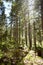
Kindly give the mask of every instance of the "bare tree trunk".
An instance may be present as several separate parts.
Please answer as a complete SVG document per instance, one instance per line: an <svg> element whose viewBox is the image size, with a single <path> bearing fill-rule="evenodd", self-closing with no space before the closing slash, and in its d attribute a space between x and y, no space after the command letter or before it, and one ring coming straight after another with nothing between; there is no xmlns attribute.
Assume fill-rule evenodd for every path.
<svg viewBox="0 0 43 65"><path fill-rule="evenodd" d="M31 30L31 26L29 22L28 28L29 38L29 47L30 51L32 47L32 37Z"/></svg>
<svg viewBox="0 0 43 65"><path fill-rule="evenodd" d="M22 27L22 45L24 48L23 37L23 24Z"/></svg>
<svg viewBox="0 0 43 65"><path fill-rule="evenodd" d="M19 42L18 42L20 46L21 37L20 39L20 17L19 19L19 25L18 23L19 31L18 32Z"/></svg>
<svg viewBox="0 0 43 65"><path fill-rule="evenodd" d="M16 14L16 18L15 16L16 20L14 22L13 30L14 42L16 45L18 45L18 19ZM19 46L17 46L17 47L18 47Z"/></svg>
<svg viewBox="0 0 43 65"><path fill-rule="evenodd" d="M2 27L0 27L0 43L2 43ZM0 46L1 46L1 45L0 44Z"/></svg>
<svg viewBox="0 0 43 65"><path fill-rule="evenodd" d="M42 40L41 35L40 26L39 29L39 41L42 46Z"/></svg>
<svg viewBox="0 0 43 65"><path fill-rule="evenodd" d="M43 0L41 0L41 12L42 24L42 31L43 29Z"/></svg>
<svg viewBox="0 0 43 65"><path fill-rule="evenodd" d="M34 41L35 51L36 53L36 32L35 25L35 21L33 24L34 28L33 26L34 29L33 32Z"/></svg>
<svg viewBox="0 0 43 65"><path fill-rule="evenodd" d="M25 23L25 35L26 45L27 47L27 23Z"/></svg>
<svg viewBox="0 0 43 65"><path fill-rule="evenodd" d="M11 20L11 24L10 28L11 26L10 31L10 42L12 38L12 22Z"/></svg>

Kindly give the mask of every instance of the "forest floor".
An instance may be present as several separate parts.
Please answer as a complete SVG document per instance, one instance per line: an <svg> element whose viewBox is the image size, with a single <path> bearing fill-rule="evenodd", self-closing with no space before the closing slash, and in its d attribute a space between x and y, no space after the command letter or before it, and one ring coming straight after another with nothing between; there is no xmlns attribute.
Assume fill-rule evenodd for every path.
<svg viewBox="0 0 43 65"><path fill-rule="evenodd" d="M28 50L28 48L26 49L14 49L16 50L14 51L15 50L11 51L4 53L4 58L3 56L0 60L0 65L5 65L5 63L8 63L6 65L43 65L43 58L38 56L38 55L37 51L36 54L34 50ZM3 55L1 54L0 54L1 57ZM1 52L0 51L0 53L1 53Z"/></svg>
<svg viewBox="0 0 43 65"><path fill-rule="evenodd" d="M36 52L36 55L35 53L32 49L30 52L29 50L29 53L25 56L21 62L16 65L43 65L43 58L39 57Z"/></svg>

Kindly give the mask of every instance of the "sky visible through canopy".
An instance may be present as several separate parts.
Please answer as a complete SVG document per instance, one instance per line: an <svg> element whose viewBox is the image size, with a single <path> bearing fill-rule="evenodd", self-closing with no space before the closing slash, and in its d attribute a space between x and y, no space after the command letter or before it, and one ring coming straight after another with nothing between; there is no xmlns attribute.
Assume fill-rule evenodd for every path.
<svg viewBox="0 0 43 65"><path fill-rule="evenodd" d="M5 13L6 17L10 17L10 14L12 6L12 1L9 1L3 0L3 3L5 7ZM33 7L34 3L34 0L29 0L29 5L28 3L29 7L29 14L30 18L33 17L33 13L34 5ZM9 23L10 22L8 18L7 21L8 19L7 23ZM14 1L16 0L12 0ZM31 14L32 14L32 15L31 16ZM32 21L31 20L31 22L32 22Z"/></svg>
<svg viewBox="0 0 43 65"><path fill-rule="evenodd" d="M12 1L7 1L3 0L5 8L5 13L7 17L8 17L11 11ZM29 9L29 11L30 9L32 14L33 11L31 10L35 7L31 6L34 4L34 0L29 0L29 6L30 4Z"/></svg>
<svg viewBox="0 0 43 65"><path fill-rule="evenodd" d="M5 7L5 11L6 17L9 17L10 15L12 3L11 1L5 2L7 1L3 1Z"/></svg>

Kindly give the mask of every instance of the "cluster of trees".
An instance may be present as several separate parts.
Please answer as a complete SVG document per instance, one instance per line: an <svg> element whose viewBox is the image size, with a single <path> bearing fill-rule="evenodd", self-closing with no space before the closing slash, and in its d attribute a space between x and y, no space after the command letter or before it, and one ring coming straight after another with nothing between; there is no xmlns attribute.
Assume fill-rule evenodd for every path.
<svg viewBox="0 0 43 65"><path fill-rule="evenodd" d="M10 42L12 42L17 45L17 48L18 46L23 45L23 46L26 45L26 46L29 46L30 45L30 49L32 45L32 42L36 45L37 41L39 41L41 43L43 39L42 38L43 36L42 36L43 34L42 33L43 32L43 29L42 28L43 28L43 10L42 10L43 8L42 7L43 7L42 1L39 1L39 0L37 1L36 0L33 0L33 1L23 0L22 2L21 0L15 0L15 1L12 1L12 9L11 8L10 17L6 18L4 12L6 10L3 8L3 10L4 10L3 12L3 15L0 15L0 29L2 30L0 31L0 41L5 41L5 40L9 41L10 40ZM9 19L10 22L8 23L7 19ZM1 7L2 7L3 3L1 2L0 3L2 3ZM31 8L31 5L33 8ZM31 2L30 4L29 2ZM3 21L1 21L3 19ZM42 19L42 22L41 22ZM40 2L38 3L38 2ZM1 8L0 9L1 10ZM8 39L10 39L8 40ZM4 6L3 6L4 7Z"/></svg>
<svg viewBox="0 0 43 65"><path fill-rule="evenodd" d="M7 50L17 49L21 47L25 48L26 46L28 49L32 49L32 47L34 47L36 51L36 47L40 45L42 48L43 46L42 42L43 44L43 0L36 0L38 1L34 0L31 0L31 3L30 0L11 0L13 1L9 0L6 0L6 2L11 1L12 3L10 15L9 17L6 17L5 13L3 13L5 12L5 8L2 8L1 10L1 8L0 9L0 11L1 11L3 12L2 15L0 15L0 50L5 52L5 54ZM3 4L1 1L0 4L2 3L2 5L0 5L0 7L1 7L3 7L2 6ZM2 10L2 9L3 9L4 10L2 11Z"/></svg>

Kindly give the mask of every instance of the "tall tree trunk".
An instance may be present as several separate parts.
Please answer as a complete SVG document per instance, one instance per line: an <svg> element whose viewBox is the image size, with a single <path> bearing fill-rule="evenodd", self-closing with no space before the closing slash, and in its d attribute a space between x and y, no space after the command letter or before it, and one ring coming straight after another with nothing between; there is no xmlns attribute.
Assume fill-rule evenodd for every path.
<svg viewBox="0 0 43 65"><path fill-rule="evenodd" d="M18 26L19 30L18 32L19 42L18 42L20 46L20 39L21 41L20 32L20 16L19 18L19 22Z"/></svg>
<svg viewBox="0 0 43 65"><path fill-rule="evenodd" d="M33 24L34 28L33 26L33 33L34 41L35 51L36 53L36 32L35 25L35 21Z"/></svg>
<svg viewBox="0 0 43 65"><path fill-rule="evenodd" d="M41 12L42 24L42 31L43 29L43 0L39 0L41 1Z"/></svg>
<svg viewBox="0 0 43 65"><path fill-rule="evenodd" d="M32 47L32 37L31 30L31 26L29 22L28 28L29 38L29 47L30 51Z"/></svg>
<svg viewBox="0 0 43 65"><path fill-rule="evenodd" d="M13 30L14 42L17 46L18 44L18 19L17 14L15 18L17 19L15 19L13 28L15 28Z"/></svg>
<svg viewBox="0 0 43 65"><path fill-rule="evenodd" d="M10 28L11 26L10 31L10 42L12 38L12 20L11 23Z"/></svg>
<svg viewBox="0 0 43 65"><path fill-rule="evenodd" d="M22 45L24 48L23 37L23 23L22 26Z"/></svg>
<svg viewBox="0 0 43 65"><path fill-rule="evenodd" d="M25 24L25 35L26 45L27 47L27 21Z"/></svg>

